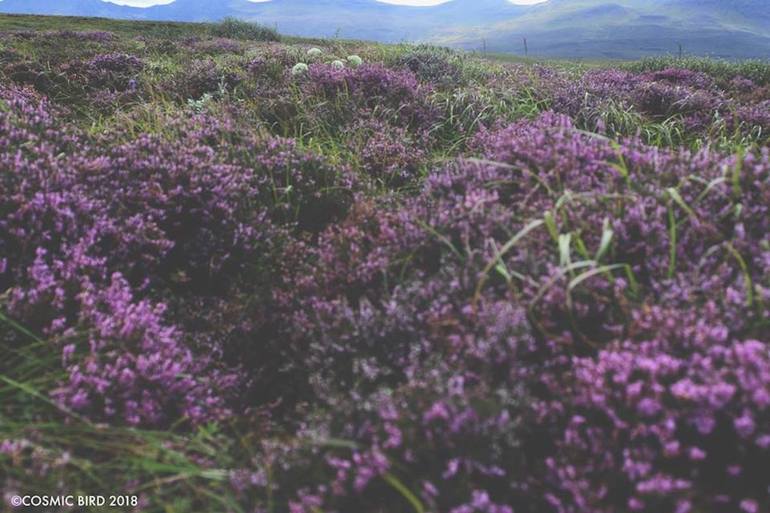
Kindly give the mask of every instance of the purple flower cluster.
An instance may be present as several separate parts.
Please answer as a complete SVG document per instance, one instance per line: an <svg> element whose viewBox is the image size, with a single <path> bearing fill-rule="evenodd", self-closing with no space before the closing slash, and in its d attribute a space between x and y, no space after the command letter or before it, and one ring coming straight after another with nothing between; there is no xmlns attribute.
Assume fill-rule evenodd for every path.
<svg viewBox="0 0 770 513"><path fill-rule="evenodd" d="M548 460L548 465L566 490L566 499L553 495L549 497L558 511L581 511L580 504L605 504L599 511L615 511L616 506L608 500L612 490L626 489L626 507L631 511L760 511L767 507L767 481L754 479L766 472L766 462L770 452L770 435L766 428L770 411L770 355L765 341L733 339L725 326L693 325L693 318L715 310L714 305L707 305L699 311L673 319L671 312L653 311L638 322L645 326L671 325L677 321L685 321L684 328L658 329L650 339L619 342L603 350L595 358L575 360L573 392L560 401L570 403L563 435L557 442L559 456ZM562 403L553 411L557 416L566 413Z"/></svg>
<svg viewBox="0 0 770 513"><path fill-rule="evenodd" d="M59 341L71 379L54 395L73 410L113 421L157 425L185 417L192 421L221 417L233 377L215 357L223 349L216 330L185 332L189 325L222 315L220 299L249 286L239 277L267 264L271 249L283 230L318 230L345 213L355 187L350 179L315 156L298 151L290 141L253 139L226 124L205 117L179 123L174 141L146 135L124 145L99 140L96 146L77 133L61 127L47 102L30 92L3 89L0 97L10 110L0 112L0 167L2 175L0 287L10 290L8 310L21 321L38 328ZM194 305L212 310L201 316L192 311L176 316L172 326L163 314L170 306L184 313Z"/></svg>
<svg viewBox="0 0 770 513"><path fill-rule="evenodd" d="M166 307L162 304L154 305L145 300L136 301L128 284L120 273L114 273L106 290L87 283L78 295L80 312L77 324L71 328L73 335L63 337L62 357L69 374L68 382L52 394L59 402L73 411L90 412L111 421L150 426L161 425L171 419L186 418L195 423L225 416L228 412L222 400L229 382L234 382L235 376L223 376L209 368L211 364L207 357L195 356L183 343L181 334L176 328L164 324L163 317ZM83 347L82 338L86 334L88 347Z"/></svg>
<svg viewBox="0 0 770 513"><path fill-rule="evenodd" d="M355 440L359 447L347 455L331 455L329 480L310 494L329 508L351 503L362 509L388 490L388 479L411 483L421 502L438 511L616 511L619 506L634 511L765 508L770 504L767 489L767 434L761 429L770 410L770 352L765 328L770 270L766 200L770 189L770 156L766 150L741 157L662 150L629 140L617 147L603 138L577 131L567 117L547 114L535 122L523 122L477 137L481 160L462 162L429 176L421 193L404 204L359 205L347 222L328 229L316 248L304 246L295 252L306 256L282 299L290 303L286 339L305 349L297 366L305 366L318 400L336 413L325 428L332 436Z"/></svg>
<svg viewBox="0 0 770 513"><path fill-rule="evenodd" d="M125 94L130 95L134 93L138 86L138 76L144 67L144 62L139 58L133 55L121 53L109 53L107 54L99 54L88 60L77 59L62 65L61 72L67 79L68 86L82 89L85 94L94 94L94 98L97 102L106 103L106 98L112 96L117 98Z"/></svg>
<svg viewBox="0 0 770 513"><path fill-rule="evenodd" d="M426 161L426 150L430 145L430 135L423 133L413 137L404 127L390 126L378 119L365 119L357 122L349 131L357 136L348 143L352 151L360 161L362 170L369 176L380 180L390 185L396 185L410 182L415 178L421 165Z"/></svg>
<svg viewBox="0 0 770 513"><path fill-rule="evenodd" d="M306 49L271 43L241 43L230 39L134 40L125 54L112 36L61 36L100 43L48 66L21 52L0 55L0 297L3 312L50 342L65 376L49 394L65 410L105 424L182 429L215 420L260 440L256 453L220 462L213 456L190 455L204 467L227 468L236 499L259 511L265 494L278 511L426 511L446 513L726 512L770 511L770 172L768 88L741 76L721 77L686 69L568 71L541 66L503 65L482 71L464 69L465 57L421 47L381 65L372 51L358 67L315 63L291 73ZM0 454L20 460L32 449L22 439L0 443ZM674 124L683 134L653 147L648 131ZM109 131L82 130L96 111ZM167 69L157 61L190 59ZM117 115L110 107L130 99Z"/></svg>
<svg viewBox="0 0 770 513"><path fill-rule="evenodd" d="M86 62L85 65L95 71L123 73L135 73L142 69L143 65L142 60L132 55L116 53L98 55Z"/></svg>
<svg viewBox="0 0 770 513"><path fill-rule="evenodd" d="M547 68L541 68L535 81L541 94L548 100L555 111L565 113L587 125L591 129L603 129L595 120L606 108L609 100L619 106L632 107L652 121L662 121L673 118L679 120L687 134L702 134L722 130L738 130L755 136L757 141L766 141L767 133L762 94L757 95L762 89L743 77L737 77L728 84L718 84L715 79L704 73L681 68L669 68L654 72L636 73L614 69L588 71L578 81Z"/></svg>
<svg viewBox="0 0 770 513"><path fill-rule="evenodd" d="M305 94L320 98L327 102L332 102L337 112L337 117L341 116L343 121L361 117L364 113L376 110L383 111L378 116L391 118L395 125L427 128L435 121L436 113L427 98L429 87L420 84L414 74L409 71L394 70L381 65L367 64L354 68L344 68L338 69L330 65L315 64L310 66L308 75L302 84Z"/></svg>

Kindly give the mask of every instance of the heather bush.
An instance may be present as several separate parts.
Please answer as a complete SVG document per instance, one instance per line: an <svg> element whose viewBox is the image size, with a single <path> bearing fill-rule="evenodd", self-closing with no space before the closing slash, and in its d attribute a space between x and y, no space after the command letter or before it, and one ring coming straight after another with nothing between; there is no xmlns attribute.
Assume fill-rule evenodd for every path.
<svg viewBox="0 0 770 513"><path fill-rule="evenodd" d="M677 68L709 75L717 80L727 82L738 76L744 76L754 81L759 85L765 85L770 83L770 67L767 63L760 60L747 60L739 62L732 62L725 60L691 57L680 59L669 57L658 57L656 58L646 58L636 62L626 64L624 67L633 71L640 72L658 71L668 68Z"/></svg>
<svg viewBox="0 0 770 513"><path fill-rule="evenodd" d="M54 91L57 85L61 81L59 76L53 74L43 66L37 63L24 60L19 60L5 65L2 71L3 76L7 78L10 82L23 86L30 86L42 93L49 93Z"/></svg>
<svg viewBox="0 0 770 513"><path fill-rule="evenodd" d="M163 239L149 212L143 221L140 215L127 215L125 225L110 214L107 204L129 206L113 194L107 202L88 183L90 173L109 170L109 160L92 160L83 154L77 136L60 134L43 101L36 104L11 90L9 102L12 110L3 121L3 138L10 142L19 137L40 142L25 155L16 154L12 145L3 152L4 213L2 247L11 260L4 259L4 280L10 288L9 310L20 318L66 339L83 330L94 329L94 336L86 342L65 345L61 351L66 362L76 352L85 356L72 363L68 387L53 394L71 409L86 412L100 418L151 425L176 420L180 415L169 415L169 405L179 405L178 412L196 421L219 416L211 412L221 404L221 391L208 391L194 399L199 384L197 379L181 377L186 374L196 374L206 366L181 345L173 328L161 325L162 307L134 301L128 285L115 269L130 273L133 265L150 265L175 245L173 241ZM135 315L137 324L120 328L110 323L113 316L121 316L128 324ZM102 293L100 287L110 279L113 287ZM58 157L64 149L71 155L66 160ZM107 176L90 175L95 182Z"/></svg>
<svg viewBox="0 0 770 513"><path fill-rule="evenodd" d="M451 56L448 52L437 49L433 49L429 48L420 48L404 55L399 58L398 64L412 71L420 80L442 88L451 88L463 85L463 78L461 69L451 60Z"/></svg>
<svg viewBox="0 0 770 513"><path fill-rule="evenodd" d="M119 273L114 273L109 286L104 291L86 283L79 295L80 309L77 324L69 328L77 330L77 337L62 336L62 358L69 374L68 382L53 392L54 398L72 411L87 412L91 417L132 425L157 426L184 419L194 423L223 418L228 412L223 401L231 382L235 383L235 376L222 376L210 368L212 364L207 356L195 355L185 345L180 332L162 322L165 305L135 300L128 284ZM87 337L87 353L81 356L77 352L84 351L82 338Z"/></svg>
<svg viewBox="0 0 770 513"><path fill-rule="evenodd" d="M549 115L534 123L526 122L480 136L476 143L486 159L435 173L417 198L384 212L363 208L348 223L331 230L310 261L315 270L300 269L286 296L296 300L289 338L310 351L300 355L318 399L337 412L362 410L362 421L342 425L330 434L357 441L357 450L329 461L335 477L311 493L327 507L366 509L377 503L384 481L415 482L430 475L424 489L413 489L423 503L441 505L442 510L510 507L519 511L564 511L624 507L645 511L699 505L765 504L758 491L768 483L752 485L760 460L738 460L725 492L712 489L710 464L684 466L676 456L732 439L729 454L751 453L753 428L754 418L766 407L732 391L721 403L680 396L676 383L724 382L730 391L742 382L746 394L763 389L762 359L767 356L761 324L766 310L745 284L767 280L767 264L739 255L762 255L767 250L742 247L747 233L765 233L764 208L750 198L764 193L768 170L768 153L745 156L736 188L723 178L737 163L719 155L663 152L629 141L618 149L603 139L577 132L566 118ZM699 414L736 430L722 433L711 442L690 438ZM670 374L660 374L638 357L641 346L662 363ZM405 410L375 413L382 390L393 391L386 397ZM618 388L621 371L638 393L599 394ZM677 417L662 413L673 400L694 400L692 407L674 406ZM734 217L735 201L754 206ZM697 222L722 211L719 224ZM722 301L707 300L719 291L728 291ZM461 469L461 487L448 480ZM481 436L486 444L467 443L475 436ZM488 459L497 442L499 459ZM708 322L692 312L710 312ZM533 490L547 502L533 501ZM662 305L651 312L648 301Z"/></svg>
<svg viewBox="0 0 770 513"><path fill-rule="evenodd" d="M241 134L243 146L217 153L217 144L236 143L239 133L210 119L198 119L179 128L175 142L146 136L102 154L77 135L60 130L45 101L11 89L3 94L11 110L3 115L2 135L7 144L3 149L3 254L3 283L10 288L9 310L18 318L65 339L93 330L90 341L64 345L64 356L83 355L71 364L68 388L56 394L70 409L121 422L155 425L183 416L194 422L222 416L225 384L204 360L184 345L185 333L163 323L164 306L133 299L135 292L169 302L178 309L188 300L200 303L199 297L220 297L245 287L242 277L258 268L280 236L279 225L298 230L318 230L345 212L354 184L314 156L297 151L289 140L258 141ZM136 314L137 322L122 328L107 323L115 315L125 319ZM16 153L14 141L39 141L23 155ZM183 375L200 375L209 385L197 396L200 383ZM175 320L187 328L195 320L186 314ZM187 336L210 344L204 332ZM154 360L142 360L142 354L154 354Z"/></svg>
<svg viewBox="0 0 770 513"><path fill-rule="evenodd" d="M211 55L226 54L243 54L244 48L241 42L237 40L223 37L219 37L219 38L197 42L192 45L192 50L198 52Z"/></svg>
<svg viewBox="0 0 770 513"><path fill-rule="evenodd" d="M253 58L246 64L246 68L248 75L257 85L258 94L265 96L271 96L272 91L283 91L286 87L286 65L284 61L287 56L274 52L265 52Z"/></svg>
<svg viewBox="0 0 770 513"><path fill-rule="evenodd" d="M140 84L139 76L145 65L141 59L133 55L120 53L98 54L89 60L76 60L63 64L60 69L60 75L67 79L60 79L52 96L63 96L82 101L87 97L93 102L94 107L100 110L109 110L112 106L129 101L136 98Z"/></svg>
<svg viewBox="0 0 770 513"><path fill-rule="evenodd" d="M745 131L754 132L756 140L766 140L770 131L770 99L751 105L739 107L735 115Z"/></svg>
<svg viewBox="0 0 770 513"><path fill-rule="evenodd" d="M714 80L704 73L694 71L684 68L666 68L661 70L649 72L641 75L643 80L659 82L666 82L677 85L699 89L710 89L714 87Z"/></svg>
<svg viewBox="0 0 770 513"><path fill-rule="evenodd" d="M44 32L44 36L53 39L71 39L80 42L93 42L102 44L112 42L116 40L116 35L110 31L94 30L83 31L63 30Z"/></svg>
<svg viewBox="0 0 770 513"><path fill-rule="evenodd" d="M696 312L665 312L657 307L635 320L648 337L614 344L592 359L575 360L574 394L562 399L554 411L564 412L564 434L556 440L557 452L564 456L547 460L555 478L561 480L566 494L549 498L557 511L580 511L580 504L592 504L595 511L614 511L620 502L631 511L761 511L768 507L767 482L756 478L765 473L769 438L762 428L768 409L768 353L766 343L750 339L735 339L721 320L702 320L701 316L717 313L714 305L707 304ZM574 461L580 464L579 473L569 475Z"/></svg>
<svg viewBox="0 0 770 513"><path fill-rule="evenodd" d="M244 81L244 75L242 71L222 65L211 59L193 61L190 65L179 72L170 80L167 86L177 98L186 99L197 99L207 93L212 94L219 94L239 86Z"/></svg>
<svg viewBox="0 0 770 513"><path fill-rule="evenodd" d="M769 509L770 313L770 165L766 67L759 64L664 59L605 68L572 65L495 63L474 55L406 45L385 47L346 41L265 41L261 29L230 21L220 25L170 24L109 22L107 33L18 31L0 42L0 340L0 487L7 493L137 493L142 510L319 512L563 513L603 512L758 513Z"/></svg>
<svg viewBox="0 0 770 513"><path fill-rule="evenodd" d="M360 161L362 170L366 175L381 181L390 186L402 185L411 181L417 177L420 167L425 164L426 151L430 146L430 136L423 134L413 137L403 128L390 126L375 119L359 121L351 127L351 132L356 134L355 139L350 141L350 148Z"/></svg>
<svg viewBox="0 0 770 513"><path fill-rule="evenodd" d="M365 64L355 68L337 69L329 65L321 64L314 64L309 67L307 77L300 83L304 94L317 98L325 103L320 106L329 110L321 115L325 118L332 115L331 121L344 124L351 121L362 111L376 111L380 117L385 117L397 125L418 128L428 128L435 118L435 111L428 100L426 88L419 85L412 72L392 70L379 65Z"/></svg>
<svg viewBox="0 0 770 513"><path fill-rule="evenodd" d="M545 81L539 92L554 111L570 115L580 126L611 135L629 136L644 135L647 142L672 146L707 135L714 138L726 134L737 134L759 143L766 141L766 131L762 129L762 115L747 115L749 111L761 110L762 94L760 88L740 83L746 77L736 76L729 81L715 79L705 73L682 68L666 67L658 70L639 73L614 69L588 71L577 79L549 70L541 71L539 81ZM747 87L753 92L748 95L740 90ZM669 133L673 127L678 133Z"/></svg>

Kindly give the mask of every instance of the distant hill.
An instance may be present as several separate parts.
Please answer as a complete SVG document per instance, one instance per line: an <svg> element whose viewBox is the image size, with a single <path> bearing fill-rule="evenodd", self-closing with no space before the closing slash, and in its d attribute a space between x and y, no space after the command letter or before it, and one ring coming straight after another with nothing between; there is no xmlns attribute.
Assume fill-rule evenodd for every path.
<svg viewBox="0 0 770 513"><path fill-rule="evenodd" d="M536 55L572 57L637 58L642 56L677 52L680 44L686 53L728 58L770 58L770 0L551 0L546 3L533 6L519 16L493 21L485 25L451 27L436 36L436 40L444 44L469 48L478 48L478 41L486 41L487 47L494 51L522 51L522 37L527 37L530 53Z"/></svg>
<svg viewBox="0 0 770 513"><path fill-rule="evenodd" d="M326 37L334 36L389 42L408 41L432 42L468 49L482 49L498 52L524 53L523 38L527 38L530 55L545 56L607 58L635 58L647 55L677 52L680 44L686 53L731 58L770 58L770 0L554 0L531 6L514 5L506 0L454 0L435 7L411 7L386 4L372 0L275 0L259 3L242 0L177 0L170 4L143 9L117 5L98 0L0 0L0 12L93 16L132 19L193 21L214 21L227 16L235 16L274 26L286 34Z"/></svg>

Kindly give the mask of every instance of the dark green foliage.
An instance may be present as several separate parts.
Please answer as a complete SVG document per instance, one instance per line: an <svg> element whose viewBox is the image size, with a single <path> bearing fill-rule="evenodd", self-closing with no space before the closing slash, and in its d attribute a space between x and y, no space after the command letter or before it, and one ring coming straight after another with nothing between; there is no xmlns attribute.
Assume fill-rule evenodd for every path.
<svg viewBox="0 0 770 513"><path fill-rule="evenodd" d="M229 17L224 19L220 22L211 26L210 31L213 36L255 41L280 41L280 36L276 30L257 23L245 21Z"/></svg>

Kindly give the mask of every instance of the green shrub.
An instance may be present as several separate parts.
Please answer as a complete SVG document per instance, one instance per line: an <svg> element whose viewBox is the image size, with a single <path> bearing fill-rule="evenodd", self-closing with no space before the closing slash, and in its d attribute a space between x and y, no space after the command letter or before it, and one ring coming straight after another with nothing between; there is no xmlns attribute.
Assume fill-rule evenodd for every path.
<svg viewBox="0 0 770 513"><path fill-rule="evenodd" d="M218 23L211 26L211 32L213 36L237 39L263 41L279 41L280 37L278 33L275 29L256 23L240 20L236 18L227 17Z"/></svg>

